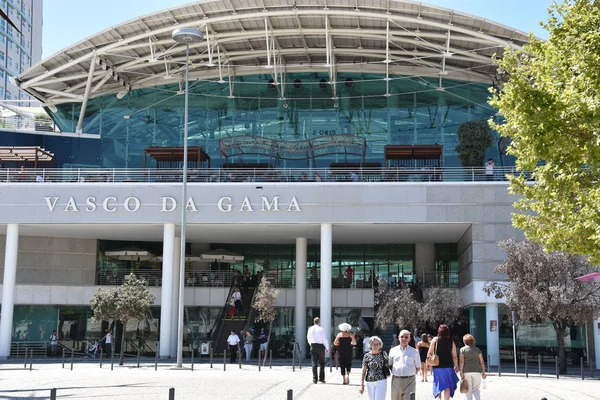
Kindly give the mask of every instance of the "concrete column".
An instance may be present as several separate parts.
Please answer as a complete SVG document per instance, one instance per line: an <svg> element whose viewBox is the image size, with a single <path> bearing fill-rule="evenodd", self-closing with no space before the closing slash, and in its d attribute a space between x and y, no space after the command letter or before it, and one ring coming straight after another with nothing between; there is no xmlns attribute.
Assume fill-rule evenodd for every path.
<svg viewBox="0 0 600 400"><path fill-rule="evenodd" d="M162 277L161 294L161 308L159 357L166 358L170 356L172 336L172 326L173 320L176 320L176 313L174 317L172 313L173 293L173 278L175 242L175 224L164 224L163 245Z"/></svg>
<svg viewBox="0 0 600 400"><path fill-rule="evenodd" d="M2 293L2 300L0 322L0 359L8 359L10 355L11 342L12 338L13 315L14 309L14 296L16 280L16 273L18 252L19 224L8 224L7 228L5 252L4 273Z"/></svg>
<svg viewBox="0 0 600 400"><path fill-rule="evenodd" d="M490 356L490 361L491 365L497 366L499 358L499 332L498 309L498 303L486 303L486 329L487 347L487 351Z"/></svg>
<svg viewBox="0 0 600 400"><path fill-rule="evenodd" d="M181 239L180 237L176 237L174 242L173 273L172 305L171 322L171 340L170 357L176 357L177 355L178 322L179 301L180 267Z"/></svg>
<svg viewBox="0 0 600 400"><path fill-rule="evenodd" d="M415 272L417 279L422 279L423 282L427 287L430 279L432 283L435 275L435 243L415 243Z"/></svg>
<svg viewBox="0 0 600 400"><path fill-rule="evenodd" d="M321 224L321 228L320 249L321 253L320 260L320 313L321 327L325 329L331 347L332 315L332 231L332 224Z"/></svg>
<svg viewBox="0 0 600 400"><path fill-rule="evenodd" d="M595 320L594 319L592 328L593 332L593 336L595 352L594 361L595 359L595 367L596 369L600 369L600 318L599 318Z"/></svg>
<svg viewBox="0 0 600 400"><path fill-rule="evenodd" d="M306 301L307 279L307 238L296 238L296 257L295 264L296 268L295 277L296 285L295 290L296 294L295 313L295 340L299 345L302 356L306 355L306 333L307 329L306 320Z"/></svg>

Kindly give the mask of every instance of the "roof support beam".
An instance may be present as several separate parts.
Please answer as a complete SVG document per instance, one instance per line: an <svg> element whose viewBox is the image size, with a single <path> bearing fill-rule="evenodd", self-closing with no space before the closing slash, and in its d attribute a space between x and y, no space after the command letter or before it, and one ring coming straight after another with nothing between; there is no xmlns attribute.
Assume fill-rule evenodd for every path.
<svg viewBox="0 0 600 400"><path fill-rule="evenodd" d="M111 76L110 72L106 72L105 76L95 85L91 92L92 93L94 93L98 91L108 80Z"/></svg>
<svg viewBox="0 0 600 400"><path fill-rule="evenodd" d="M57 97L65 97L73 99L80 101L83 100L83 96L62 91L55 90L42 87L37 87L37 91L57 95ZM52 103L55 104L54 100Z"/></svg>
<svg viewBox="0 0 600 400"><path fill-rule="evenodd" d="M94 73L96 62L97 53L94 50L93 55L90 63L90 67L82 104L81 106L80 113L77 126L76 127L76 133L82 133L82 128L88 101L91 89Z"/></svg>
<svg viewBox="0 0 600 400"><path fill-rule="evenodd" d="M156 35L166 34L172 32L172 26L168 26L148 32L145 32L125 38L120 41L112 43L97 50L98 56L107 53L131 43ZM270 11L250 12L242 16L238 15L231 15L208 18L205 23L213 23L226 22L236 19L249 19L277 17L285 17L290 15L290 10L278 10ZM23 81L20 86L23 89L31 86L36 83L84 61L89 60L92 56L91 52L65 63L62 63L57 67ZM512 47L517 49L520 47L511 42L497 37L458 26L454 25L449 28L456 32L463 33L471 37L476 37L489 40L499 45ZM332 9L314 10L316 9L299 9L293 12L299 15L303 15L315 17L324 15L334 15L340 17L348 16L353 17L357 14L355 11ZM425 21L421 19L410 16L392 14L385 17L397 22L419 23L437 28L448 29L448 25L443 23L430 20ZM368 19L382 19L381 13L361 11L361 17ZM173 18L179 25L179 27L193 27L198 26L198 21L194 20L189 22L181 23Z"/></svg>

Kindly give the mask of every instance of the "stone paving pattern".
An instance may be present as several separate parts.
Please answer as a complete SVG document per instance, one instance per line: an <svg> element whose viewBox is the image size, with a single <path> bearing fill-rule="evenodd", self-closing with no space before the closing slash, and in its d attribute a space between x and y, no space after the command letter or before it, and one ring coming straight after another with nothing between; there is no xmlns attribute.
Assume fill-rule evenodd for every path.
<svg viewBox="0 0 600 400"><path fill-rule="evenodd" d="M287 389L293 389L293 399L309 400L316 399L367 399L366 394L362 396L358 393L360 369L354 368L351 377L351 384L347 386L341 384L341 375L334 369L331 375L327 369L326 384L312 384L310 368L305 367L294 371L288 366L274 366L271 370L266 366L260 373L256 365L243 365L241 370L235 365L227 364L227 370L223 372L223 364L215 364L212 370L208 364L195 365L195 371L190 371L188 363L185 370L179 370L172 364L160 363L156 372L153 364L145 363L139 370L134 363L120 367L115 365L114 370L110 371L110 364L105 364L101 370L98 364L88 363L76 363L72 372L68 363L63 370L60 364L34 364L32 371L23 368L23 364L9 363L0 365L0 399L49 399L51 388L57 388L57 399L99 399L103 398L118 399L168 399L169 388L175 388L175 399L225 399L230 400L287 399ZM574 377L557 379L550 376L525 378L506 375L499 377L494 374L488 378L486 389L482 391L482 400L504 400L508 399L539 400L544 396L549 400L584 400L600 398L600 381L587 379L583 381ZM418 381L417 388L417 400L433 399L431 384ZM455 399L466 398L457 391ZM390 395L388 382L388 400Z"/></svg>

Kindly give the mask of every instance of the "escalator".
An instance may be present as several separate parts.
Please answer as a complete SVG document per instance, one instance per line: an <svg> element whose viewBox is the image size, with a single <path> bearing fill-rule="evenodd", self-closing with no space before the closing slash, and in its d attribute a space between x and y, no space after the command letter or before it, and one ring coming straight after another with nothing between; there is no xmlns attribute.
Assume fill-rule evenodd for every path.
<svg viewBox="0 0 600 400"><path fill-rule="evenodd" d="M227 338L232 330L237 334L242 330L246 330L250 328L254 321L254 310L252 306L256 289L253 287L249 287L248 290L241 290L243 307L233 319L227 317L228 304L224 305L217 318L217 323L214 331L211 337L212 346L214 355L222 355L227 347Z"/></svg>

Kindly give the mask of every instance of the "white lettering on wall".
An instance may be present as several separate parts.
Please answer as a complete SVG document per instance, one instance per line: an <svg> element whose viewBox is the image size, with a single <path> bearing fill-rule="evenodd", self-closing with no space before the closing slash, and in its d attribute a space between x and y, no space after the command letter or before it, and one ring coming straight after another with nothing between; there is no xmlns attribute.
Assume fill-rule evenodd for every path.
<svg viewBox="0 0 600 400"><path fill-rule="evenodd" d="M239 210L241 212L245 211L249 212L253 212L254 211L248 198L249 197L245 197Z"/></svg>
<svg viewBox="0 0 600 400"><path fill-rule="evenodd" d="M65 207L64 212L79 212L79 210L77 207L77 205L73 197L70 197Z"/></svg>
<svg viewBox="0 0 600 400"><path fill-rule="evenodd" d="M270 203L267 197L263 196L261 199L262 203L261 207L261 211L280 211L279 208L278 202L279 198L279 196L274 196Z"/></svg>
<svg viewBox="0 0 600 400"><path fill-rule="evenodd" d="M116 206L109 207L109 201L113 201L116 202L117 200L117 198L113 196L108 196L110 197L105 198L103 202L102 203L103 209L107 212L111 212L111 213L116 211Z"/></svg>
<svg viewBox="0 0 600 400"><path fill-rule="evenodd" d="M189 198L186 204L186 211L192 211L197 212L198 210L192 197L189 197Z"/></svg>
<svg viewBox="0 0 600 400"><path fill-rule="evenodd" d="M175 198L171 197L161 197L162 203L161 212L171 212L175 210L177 206L177 204Z"/></svg>
<svg viewBox="0 0 600 400"><path fill-rule="evenodd" d="M53 211L59 199L59 197L44 197L45 200L48 207L51 213Z"/></svg>
<svg viewBox="0 0 600 400"><path fill-rule="evenodd" d="M232 197L223 197L218 200L217 204L217 208L222 212L231 212L232 210L232 206L230 203L232 199L230 198Z"/></svg>
<svg viewBox="0 0 600 400"><path fill-rule="evenodd" d="M291 201L289 206L287 210L288 212L291 211L300 212L302 211L295 196L294 196Z"/></svg>
<svg viewBox="0 0 600 400"><path fill-rule="evenodd" d="M124 208L129 212L135 212L139 210L141 206L141 203L139 199L135 197L129 197L127 198L126 198L123 204ZM133 207L131 207L131 202L133 202Z"/></svg>
<svg viewBox="0 0 600 400"><path fill-rule="evenodd" d="M87 203L86 210L88 212L92 212L96 211L97 207L96 202L96 198L94 197L88 197L86 200L86 205Z"/></svg>

